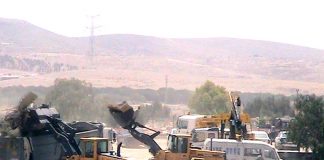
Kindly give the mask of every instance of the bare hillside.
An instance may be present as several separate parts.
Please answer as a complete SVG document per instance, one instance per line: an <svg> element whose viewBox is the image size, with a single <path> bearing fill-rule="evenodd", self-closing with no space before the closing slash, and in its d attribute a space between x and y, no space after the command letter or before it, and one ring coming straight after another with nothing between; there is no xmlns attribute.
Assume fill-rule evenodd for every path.
<svg viewBox="0 0 324 160"><path fill-rule="evenodd" d="M65 78L74 77L86 80L97 86L128 86L136 88L154 88L165 87L165 75L168 75L169 86L176 88L182 88L193 89L208 79L213 81L230 89L255 92L274 92L292 94L297 87L305 91L323 94L324 84L324 51L316 49L287 44L263 41L228 38L168 39L136 35L104 35L95 37L95 56L89 56L89 37L67 37L59 35L33 25L27 22L18 20L0 19L0 64L0 76L13 76L18 78L2 80L0 86L17 85L52 85L55 78ZM42 72L42 66L47 66L47 72ZM59 64L59 70L52 67ZM19 71L23 72L26 76L19 75ZM28 63L36 63L36 66Z"/></svg>

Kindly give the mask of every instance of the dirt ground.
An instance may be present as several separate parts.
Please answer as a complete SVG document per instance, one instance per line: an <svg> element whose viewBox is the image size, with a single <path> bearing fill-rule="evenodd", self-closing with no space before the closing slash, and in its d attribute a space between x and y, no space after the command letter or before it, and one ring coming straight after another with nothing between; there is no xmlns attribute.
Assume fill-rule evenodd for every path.
<svg viewBox="0 0 324 160"><path fill-rule="evenodd" d="M148 147L143 146L145 145L141 145L135 148L128 148L122 147L121 150L121 154L123 157L127 157L127 159L134 160L147 160L152 157L152 154L148 151ZM167 143L167 136L162 135L155 138L155 141L159 144L162 149L166 149Z"/></svg>

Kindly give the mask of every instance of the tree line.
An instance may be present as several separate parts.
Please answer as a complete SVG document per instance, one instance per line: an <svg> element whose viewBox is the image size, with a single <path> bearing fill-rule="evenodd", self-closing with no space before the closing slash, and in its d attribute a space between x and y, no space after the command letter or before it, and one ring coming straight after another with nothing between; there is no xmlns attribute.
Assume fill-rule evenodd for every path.
<svg viewBox="0 0 324 160"><path fill-rule="evenodd" d="M61 115L62 119L69 122L74 121L95 121L107 123L109 125L115 125L114 121L110 115L108 109L105 107L109 104L115 104L123 102L121 101L126 101L130 104L141 104L145 102L149 102L152 104L148 106L142 106L140 112L141 116L139 119L142 123L146 123L150 120L161 120L169 117L170 113L170 109L163 105L165 98L164 94L165 92L165 87L157 90L147 89L134 89L126 87L116 88L94 88L91 83L76 79L56 79L53 86L49 87L21 87L23 86L0 88L0 106L4 106L8 105L13 106L17 105L21 97L22 97L28 92L33 92L38 95L37 104L45 103L49 104L57 109ZM167 103L186 103L191 95L191 91L183 90L176 90L168 87L168 91L169 98L167 99Z"/></svg>
<svg viewBox="0 0 324 160"><path fill-rule="evenodd" d="M161 88L157 90L147 89L134 89L126 87L114 88L96 88L92 86L92 84L76 79L57 79L52 87L24 87L20 86L12 87L0 88L0 106L17 104L22 96L28 92L31 91L38 95L37 103L51 103L62 108L62 111L67 113L71 112L71 114L63 117L73 120L88 119L87 116L82 116L74 114L74 112L87 110L89 117L103 117L106 112L99 112L102 106L104 106L109 103L119 103L123 101L126 101L131 104L139 104L145 102L154 102L174 104L188 104L192 113L209 114L214 114L229 111L230 105L228 97L228 92L225 87L219 86L210 81L208 81L194 91L184 90L177 90L170 88L167 89L167 98L166 97L166 88ZM251 115L251 117L279 117L287 115L293 116L293 107L291 104L293 96L278 95L267 93L240 93L245 112ZM73 108L70 106L76 106Z"/></svg>
<svg viewBox="0 0 324 160"><path fill-rule="evenodd" d="M294 111L293 106L290 104L293 100L293 96L278 95L267 93L239 93L243 106L244 112L246 112L252 117L267 117L272 118L286 116L294 116ZM197 88L192 96L189 101L189 107L193 113L206 114L216 114L230 111L231 103L229 97L229 91L225 87L217 85L210 81L206 81L204 84Z"/></svg>
<svg viewBox="0 0 324 160"><path fill-rule="evenodd" d="M110 87L100 88L93 87L90 83L92 92L98 97L104 98L108 101L115 103L118 103L124 101L135 103L138 103L152 101L150 102L158 101L163 103L176 104L187 104L188 101L193 92L189 90L178 90L171 88L167 88L167 99L165 98L166 88L161 88L156 90L150 89L135 89L127 87L122 87L114 88ZM29 87L21 86L16 86L6 87L0 88L0 106L11 106L15 105L19 102L20 98L24 96L27 92L33 92L38 95L37 102L45 102L45 98L47 94L53 90L55 86L55 84L49 87L37 86L27 86ZM74 83L79 83L77 79L65 79ZM56 79L55 83L58 83L60 81L64 81L64 79ZM82 83L79 85L85 85L88 83Z"/></svg>

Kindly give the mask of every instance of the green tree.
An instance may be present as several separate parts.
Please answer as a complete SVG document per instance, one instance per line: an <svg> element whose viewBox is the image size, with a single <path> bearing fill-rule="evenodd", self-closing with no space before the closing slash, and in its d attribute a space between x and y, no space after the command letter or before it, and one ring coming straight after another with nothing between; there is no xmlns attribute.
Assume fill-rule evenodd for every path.
<svg viewBox="0 0 324 160"><path fill-rule="evenodd" d="M73 79L68 80L66 79L56 79L53 87L46 96L45 101L53 105L61 114L63 119L67 121L84 120L91 120L91 117L95 117L94 115L95 111L93 105L94 107L94 96L92 86L91 84L81 80Z"/></svg>
<svg viewBox="0 0 324 160"><path fill-rule="evenodd" d="M295 117L295 119L290 123L289 128L289 138L294 142L300 147L311 148L316 159L324 159L324 104L323 97L318 97L315 95L301 95L296 98L295 102L295 106L298 113Z"/></svg>
<svg viewBox="0 0 324 160"><path fill-rule="evenodd" d="M189 101L189 106L190 110L194 113L203 114L215 114L225 112L227 112L229 107L229 101L227 92L225 88L224 87L215 85L214 83L210 81L206 81L203 85L196 89L194 94Z"/></svg>
<svg viewBox="0 0 324 160"><path fill-rule="evenodd" d="M145 124L151 120L155 121L159 121L164 120L168 118L170 118L170 109L167 107L162 106L162 104L158 101L154 101L152 105L142 105L139 110L136 121L142 124Z"/></svg>
<svg viewBox="0 0 324 160"><path fill-rule="evenodd" d="M291 107L290 106L290 98L283 95L268 95L264 96L258 95L260 96L255 97L252 101L248 102L245 108L245 111L251 115L253 117L258 117L258 116L262 118L265 116L266 117L274 117L272 118L278 117L289 116L293 116L293 111Z"/></svg>

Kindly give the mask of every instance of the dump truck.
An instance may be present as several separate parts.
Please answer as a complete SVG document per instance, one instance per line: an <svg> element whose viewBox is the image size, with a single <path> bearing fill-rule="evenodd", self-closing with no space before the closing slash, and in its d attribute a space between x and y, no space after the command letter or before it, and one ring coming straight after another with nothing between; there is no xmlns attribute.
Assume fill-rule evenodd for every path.
<svg viewBox="0 0 324 160"><path fill-rule="evenodd" d="M209 160L225 160L226 156L225 152L219 151L210 151L195 149L190 148L190 142L191 136L187 134L168 134L168 146L167 150L162 150L160 146L155 142L154 138L160 134L160 132L149 128L135 121L137 115L139 110L134 111L134 110L131 106L126 103L128 102L124 102L118 105L108 105L109 111L118 124L123 128L128 130L133 137L144 144L149 147L149 151L154 157L151 159L158 160L192 160L196 159L196 160L200 159ZM140 132L136 130L137 127L144 128L154 132L152 135L145 134Z"/></svg>

